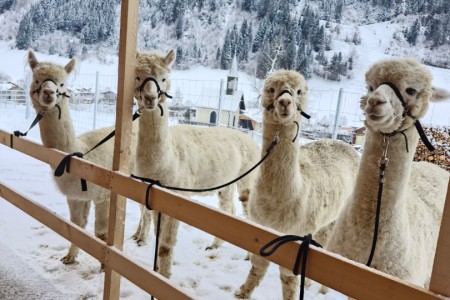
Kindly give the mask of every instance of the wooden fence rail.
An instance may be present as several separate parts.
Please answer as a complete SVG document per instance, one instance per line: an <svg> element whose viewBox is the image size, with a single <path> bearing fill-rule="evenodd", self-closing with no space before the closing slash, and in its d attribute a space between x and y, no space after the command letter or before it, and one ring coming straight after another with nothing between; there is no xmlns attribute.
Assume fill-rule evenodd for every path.
<svg viewBox="0 0 450 300"><path fill-rule="evenodd" d="M357 299L443 299L444 297L426 289L421 288L394 277L343 258L319 248L311 247L308 257L306 276L329 287ZM149 200L152 208L220 238L255 254L259 254L259 249L266 243L280 235L276 232L240 218L236 217L190 199L155 186L151 190ZM145 204L145 199L147 184L135 180L120 172L105 169L82 159L72 158L70 173L124 196L141 204ZM54 149L50 149L24 138L16 137L8 132L0 130L0 143L44 162L54 167L62 160L66 153ZM267 259L289 269L293 268L297 251L300 244L295 241L281 248ZM123 275L128 267L121 265L110 266ZM442 248L442 264L449 256L449 248ZM441 286L448 287L449 273L443 275ZM157 289L164 289L164 282L158 284L156 275L153 280ZM56 231L61 226L67 227L73 224L55 224L56 228L50 227ZM112 253L118 253L112 246L100 246L105 247ZM86 246L81 239L79 247L85 250ZM104 255L106 249L96 251ZM122 262L128 264L129 260L123 258ZM447 293L444 287L440 292ZM140 286L137 281L129 280ZM31 211L30 215L36 218Z"/></svg>

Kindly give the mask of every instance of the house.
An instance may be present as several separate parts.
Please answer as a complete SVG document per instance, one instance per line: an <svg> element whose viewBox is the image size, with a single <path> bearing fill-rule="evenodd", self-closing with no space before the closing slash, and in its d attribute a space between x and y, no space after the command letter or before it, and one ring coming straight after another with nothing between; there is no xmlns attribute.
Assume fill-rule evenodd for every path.
<svg viewBox="0 0 450 300"><path fill-rule="evenodd" d="M101 94L101 98L100 96L99 102L106 104L116 104L117 96L115 92L109 90L102 93Z"/></svg>
<svg viewBox="0 0 450 300"><path fill-rule="evenodd" d="M355 138L354 142L352 142L356 145L363 145L364 143L365 138L365 134L366 128L365 127L361 127L359 128L358 128L353 131Z"/></svg>
<svg viewBox="0 0 450 300"><path fill-rule="evenodd" d="M26 101L26 93L24 89L20 86L14 83L8 82L1 82L0 85L0 98L1 100L12 101L16 103L25 103Z"/></svg>
<svg viewBox="0 0 450 300"><path fill-rule="evenodd" d="M70 103L75 104L92 104L94 101L94 92L89 88L76 88L78 89L71 90L70 93L71 97L69 98Z"/></svg>

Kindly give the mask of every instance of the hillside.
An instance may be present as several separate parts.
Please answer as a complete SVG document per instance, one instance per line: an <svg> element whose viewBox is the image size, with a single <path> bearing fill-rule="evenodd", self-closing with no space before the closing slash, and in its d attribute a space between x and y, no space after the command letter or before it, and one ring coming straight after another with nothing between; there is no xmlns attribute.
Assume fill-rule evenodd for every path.
<svg viewBox="0 0 450 300"><path fill-rule="evenodd" d="M445 68L449 68L450 18L450 2L446 0L429 1L425 0L263 0L148 0L141 1L138 46L140 50L173 48L177 50L176 68L185 69L198 65L214 68L228 69L232 58L236 54L241 69L260 78L272 69L280 68L297 69L308 77L320 76L327 79L340 81L353 74L355 50L364 38L363 30L366 26L384 23L395 29L375 40L374 46L378 51L390 55L405 55L418 57L427 64ZM116 55L118 46L119 0L100 1L66 0L0 0L0 23L3 29L0 33L0 40L6 41L11 48L22 49L32 48L42 53L55 54L68 57L96 58L102 62L106 54Z"/></svg>

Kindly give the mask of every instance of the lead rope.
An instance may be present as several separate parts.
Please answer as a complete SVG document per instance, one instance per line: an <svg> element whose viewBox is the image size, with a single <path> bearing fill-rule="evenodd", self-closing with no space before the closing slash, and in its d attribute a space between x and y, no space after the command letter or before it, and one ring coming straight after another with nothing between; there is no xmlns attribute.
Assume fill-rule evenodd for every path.
<svg viewBox="0 0 450 300"><path fill-rule="evenodd" d="M114 130L110 133L104 138L89 150L87 152L83 153L79 152L75 152L67 155L63 158L56 168L54 172L54 176L58 177L62 176L65 172L69 172L70 170L70 162L72 157L75 156L79 158L82 158L89 153L115 136L115 130ZM87 183L85 179L81 178L80 177L81 183L81 188L83 192L87 191ZM140 117L140 110L138 110L133 114L132 118L132 122L133 121Z"/></svg>
<svg viewBox="0 0 450 300"><path fill-rule="evenodd" d="M383 151L382 155L378 162L379 166L379 178L378 183L379 183L377 200L376 215L373 238L371 249L368 261L366 264L366 266L370 267L372 262L376 247L378 236L381 207L382 195L383 190L384 182L385 169L388 164L389 159L387 155L389 146L389 142L383 134L383 138L380 142L380 146Z"/></svg>
<svg viewBox="0 0 450 300"><path fill-rule="evenodd" d="M302 241L299 247L294 265L293 270L294 275L301 275L300 292L299 299L302 300L304 299L304 291L306 271L306 267L308 252L310 244L322 248L320 244L313 240L311 234L308 234L302 237L294 235L287 235L278 237L274 239L265 245L260 249L260 254L263 258L271 255L280 247L286 243L296 241ZM301 269L299 273L299 268L300 260L302 261ZM268 248L273 247L270 249Z"/></svg>
<svg viewBox="0 0 450 300"><path fill-rule="evenodd" d="M39 121L43 118L46 111L44 110L37 114L35 118L32 122L28 130L24 133L20 132L22 131L17 130L13 132L16 137L27 136L28 132L34 127L36 126ZM59 119L61 119L61 109L59 105L57 104L54 106L57 107L59 111L58 118Z"/></svg>

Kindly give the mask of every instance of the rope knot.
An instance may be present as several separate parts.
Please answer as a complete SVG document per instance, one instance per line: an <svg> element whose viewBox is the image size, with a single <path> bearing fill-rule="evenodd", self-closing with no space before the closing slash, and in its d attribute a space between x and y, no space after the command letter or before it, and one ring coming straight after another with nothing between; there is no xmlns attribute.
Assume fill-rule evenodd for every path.
<svg viewBox="0 0 450 300"><path fill-rule="evenodd" d="M54 176L58 177L62 176L65 172L70 172L70 162L72 157L75 156L79 158L83 158L84 154L79 152L74 152L74 153L66 155L56 168L54 174ZM81 178L81 182L82 192L87 191L87 185L86 180Z"/></svg>
<svg viewBox="0 0 450 300"><path fill-rule="evenodd" d="M300 296L300 300L304 299L304 290L306 269L306 265L309 246L313 245L317 247L322 247L320 244L313 240L311 234L308 234L302 237L294 235L287 235L278 237L274 239L265 245L260 249L260 254L263 258L271 255L280 247L285 244L289 242L302 241L301 245L300 245L294 265L293 270L294 275L301 275ZM300 260L302 260L302 265L299 273L299 268Z"/></svg>

